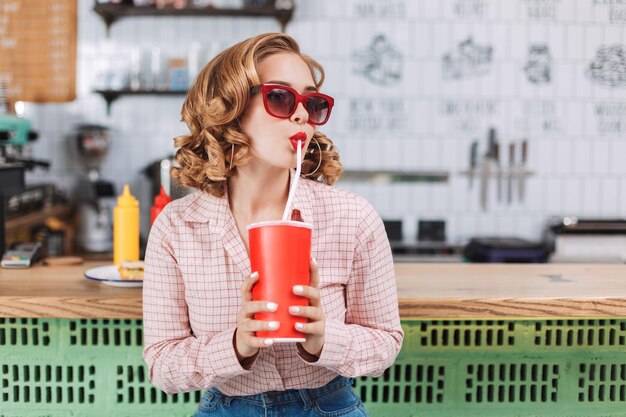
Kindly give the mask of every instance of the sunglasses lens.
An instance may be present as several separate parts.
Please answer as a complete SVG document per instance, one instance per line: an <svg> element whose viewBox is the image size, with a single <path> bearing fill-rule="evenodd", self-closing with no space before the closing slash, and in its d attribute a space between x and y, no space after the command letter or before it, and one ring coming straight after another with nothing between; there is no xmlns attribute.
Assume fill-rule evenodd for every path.
<svg viewBox="0 0 626 417"><path fill-rule="evenodd" d="M314 123L321 123L325 121L328 115L329 107L329 102L325 98L318 96L311 96L306 101L306 109L309 115L310 120Z"/></svg>
<svg viewBox="0 0 626 417"><path fill-rule="evenodd" d="M289 91L277 88L270 90L267 94L267 104L270 110L274 116L281 117L286 117L290 116L294 108L295 98L293 94Z"/></svg>

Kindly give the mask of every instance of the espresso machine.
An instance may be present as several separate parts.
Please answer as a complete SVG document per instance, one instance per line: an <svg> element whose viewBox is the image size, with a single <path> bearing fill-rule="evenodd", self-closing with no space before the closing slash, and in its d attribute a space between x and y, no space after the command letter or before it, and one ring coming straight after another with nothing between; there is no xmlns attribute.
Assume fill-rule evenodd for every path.
<svg viewBox="0 0 626 417"><path fill-rule="evenodd" d="M104 126L88 124L77 125L69 136L70 144L76 156L81 162L86 172L79 179L74 194L78 212L78 223L76 241L80 249L86 252L111 252L113 248L112 225L112 211L115 204L115 191L113 182L102 179L100 174L99 169L110 147L110 130Z"/></svg>
<svg viewBox="0 0 626 417"><path fill-rule="evenodd" d="M37 160L28 157L27 143L38 138L38 134L32 130L30 121L11 113L7 97L5 84L0 81L0 255L5 252L5 240L6 202L8 198L19 194L25 191L24 171L38 166L49 167L49 162Z"/></svg>
<svg viewBox="0 0 626 417"><path fill-rule="evenodd" d="M5 252L5 224L6 220L5 215L5 211L6 199L12 196L20 193L24 191L24 166L16 163L7 163L0 160L0 255Z"/></svg>

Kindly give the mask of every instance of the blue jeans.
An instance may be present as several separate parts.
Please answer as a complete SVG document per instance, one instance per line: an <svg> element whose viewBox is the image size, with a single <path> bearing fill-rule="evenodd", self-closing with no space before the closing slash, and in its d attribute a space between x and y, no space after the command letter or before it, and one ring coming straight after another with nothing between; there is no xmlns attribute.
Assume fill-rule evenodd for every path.
<svg viewBox="0 0 626 417"><path fill-rule="evenodd" d="M209 388L202 399L194 417L210 417L233 416L256 417L321 417L368 417L359 397L353 391L350 378L338 376L326 385L315 389L294 389L283 391L272 391L254 395L242 396L226 396L215 388Z"/></svg>

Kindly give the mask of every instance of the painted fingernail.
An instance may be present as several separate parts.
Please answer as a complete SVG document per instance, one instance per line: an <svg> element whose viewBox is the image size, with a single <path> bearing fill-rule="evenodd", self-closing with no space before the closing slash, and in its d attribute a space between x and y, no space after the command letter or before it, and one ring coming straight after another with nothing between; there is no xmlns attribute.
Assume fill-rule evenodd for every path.
<svg viewBox="0 0 626 417"><path fill-rule="evenodd" d="M256 272L253 272L250 276L251 279L255 279L258 278L258 274L259 276L258 272L254 271Z"/></svg>
<svg viewBox="0 0 626 417"><path fill-rule="evenodd" d="M293 287L293 291L295 294L299 294L303 293L304 289L303 286L299 285L297 285Z"/></svg>
<svg viewBox="0 0 626 417"><path fill-rule="evenodd" d="M268 302L266 306L270 311L276 311L278 309L278 305L276 303L272 302Z"/></svg>
<svg viewBox="0 0 626 417"><path fill-rule="evenodd" d="M298 323L295 324L296 329L301 329L303 328L303 324L298 322Z"/></svg>
<svg viewBox="0 0 626 417"><path fill-rule="evenodd" d="M273 339L265 339L264 342L265 345L269 345L268 346L273 344Z"/></svg>
<svg viewBox="0 0 626 417"><path fill-rule="evenodd" d="M289 312L293 314L296 314L300 312L300 308L296 306L293 306L289 307Z"/></svg>
<svg viewBox="0 0 626 417"><path fill-rule="evenodd" d="M278 329L280 323L277 321L272 321L268 323L268 327L271 329ZM272 339L267 339L270 340Z"/></svg>

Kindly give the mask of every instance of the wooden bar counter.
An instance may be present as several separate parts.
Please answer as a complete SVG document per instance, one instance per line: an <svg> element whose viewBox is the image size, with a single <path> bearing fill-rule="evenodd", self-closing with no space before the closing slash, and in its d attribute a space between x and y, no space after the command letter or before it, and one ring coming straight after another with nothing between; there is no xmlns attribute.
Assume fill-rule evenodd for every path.
<svg viewBox="0 0 626 417"><path fill-rule="evenodd" d="M396 268L401 318L504 318L605 317L626 317L626 265L538 264L419 264L397 263ZM101 265L106 262L89 262L81 265L60 267L39 265L23 270L0 269L0 317L26 318L142 318L141 289L112 287L85 278L83 272L89 268Z"/></svg>
<svg viewBox="0 0 626 417"><path fill-rule="evenodd" d="M626 387L626 265L492 264L416 264L396 263L400 310L405 337L399 355L381 377L359 376L354 380L355 388L371 417L444 417L625 417ZM8 417L87 415L94 416L181 417L191 415L201 401L202 391L168 396L150 384L143 354L142 289L111 287L83 277L86 269L108 263L104 260L71 267L36 266L25 270L0 270L0 362L4 383L0 385L0 415Z"/></svg>

